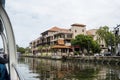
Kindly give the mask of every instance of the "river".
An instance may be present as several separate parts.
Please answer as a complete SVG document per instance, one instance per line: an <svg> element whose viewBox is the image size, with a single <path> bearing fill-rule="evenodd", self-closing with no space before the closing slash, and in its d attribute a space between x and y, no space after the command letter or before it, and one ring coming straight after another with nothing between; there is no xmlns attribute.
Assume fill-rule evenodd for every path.
<svg viewBox="0 0 120 80"><path fill-rule="evenodd" d="M30 58L21 58L18 60L20 71L22 75L25 80L120 80L120 66L116 66L101 64L93 63L89 63L77 61L69 61L53 60L46 59Z"/></svg>

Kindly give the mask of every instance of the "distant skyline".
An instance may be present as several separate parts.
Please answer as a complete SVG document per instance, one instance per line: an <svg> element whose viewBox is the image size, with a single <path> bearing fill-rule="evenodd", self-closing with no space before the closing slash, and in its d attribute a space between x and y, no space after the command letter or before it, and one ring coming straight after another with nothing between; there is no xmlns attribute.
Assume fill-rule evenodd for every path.
<svg viewBox="0 0 120 80"><path fill-rule="evenodd" d="M101 26L105 26L106 25L110 27L112 29L114 26L115 28L117 24L120 24L120 9L119 11L120 5L120 0L80 0L6 0L6 6L5 8L10 18L13 28L15 35L15 39L17 44L22 47L26 47L29 46L29 42L39 37L41 33L52 27L57 26L63 28L68 28L69 30L71 24L76 23L85 24L87 29L97 29Z"/></svg>

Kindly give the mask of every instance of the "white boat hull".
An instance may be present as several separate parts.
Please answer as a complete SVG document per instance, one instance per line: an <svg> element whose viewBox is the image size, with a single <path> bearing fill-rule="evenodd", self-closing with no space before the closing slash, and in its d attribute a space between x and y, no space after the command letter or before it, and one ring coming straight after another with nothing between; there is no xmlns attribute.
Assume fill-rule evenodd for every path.
<svg viewBox="0 0 120 80"><path fill-rule="evenodd" d="M7 52L9 56L9 71L11 80L18 80L16 72L13 66L13 64L16 65L17 64L16 55L16 47L15 40L13 32L12 26L10 22L9 18L6 12L0 3L0 19L3 23L3 26L5 30L6 37L7 51Z"/></svg>

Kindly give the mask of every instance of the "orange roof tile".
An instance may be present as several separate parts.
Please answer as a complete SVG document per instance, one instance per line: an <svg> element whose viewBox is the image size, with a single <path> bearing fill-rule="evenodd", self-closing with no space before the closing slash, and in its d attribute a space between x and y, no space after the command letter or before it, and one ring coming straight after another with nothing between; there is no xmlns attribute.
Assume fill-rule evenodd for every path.
<svg viewBox="0 0 120 80"><path fill-rule="evenodd" d="M72 48L70 46L66 46L62 45L64 46L59 45L55 45L51 48L57 49L62 48Z"/></svg>
<svg viewBox="0 0 120 80"><path fill-rule="evenodd" d="M59 28L55 26L56 27L53 27L47 31L57 31L61 29Z"/></svg>
<svg viewBox="0 0 120 80"><path fill-rule="evenodd" d="M45 31L42 33L41 34L45 33L45 32L49 31L56 32L60 31L64 33L70 33L69 29L60 28L55 26L56 27L53 27L49 29L46 31Z"/></svg>
<svg viewBox="0 0 120 80"><path fill-rule="evenodd" d="M88 35L95 35L96 31L98 30L96 29L92 29L90 30L89 30L85 33Z"/></svg>
<svg viewBox="0 0 120 80"><path fill-rule="evenodd" d="M75 23L70 26L73 26L84 27L87 25Z"/></svg>
<svg viewBox="0 0 120 80"><path fill-rule="evenodd" d="M67 33L69 32L69 29L60 28L55 26L56 27L53 27L47 31L61 31Z"/></svg>
<svg viewBox="0 0 120 80"><path fill-rule="evenodd" d="M88 31L85 33L88 35L93 35L92 32Z"/></svg>

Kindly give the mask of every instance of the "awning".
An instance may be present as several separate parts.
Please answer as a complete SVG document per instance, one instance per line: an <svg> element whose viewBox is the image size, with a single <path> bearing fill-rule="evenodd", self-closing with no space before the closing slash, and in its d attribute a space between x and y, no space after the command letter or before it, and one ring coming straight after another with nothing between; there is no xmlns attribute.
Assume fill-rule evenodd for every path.
<svg viewBox="0 0 120 80"><path fill-rule="evenodd" d="M70 46L59 45L55 45L51 48L55 49L59 49L60 47L60 49L71 48Z"/></svg>

